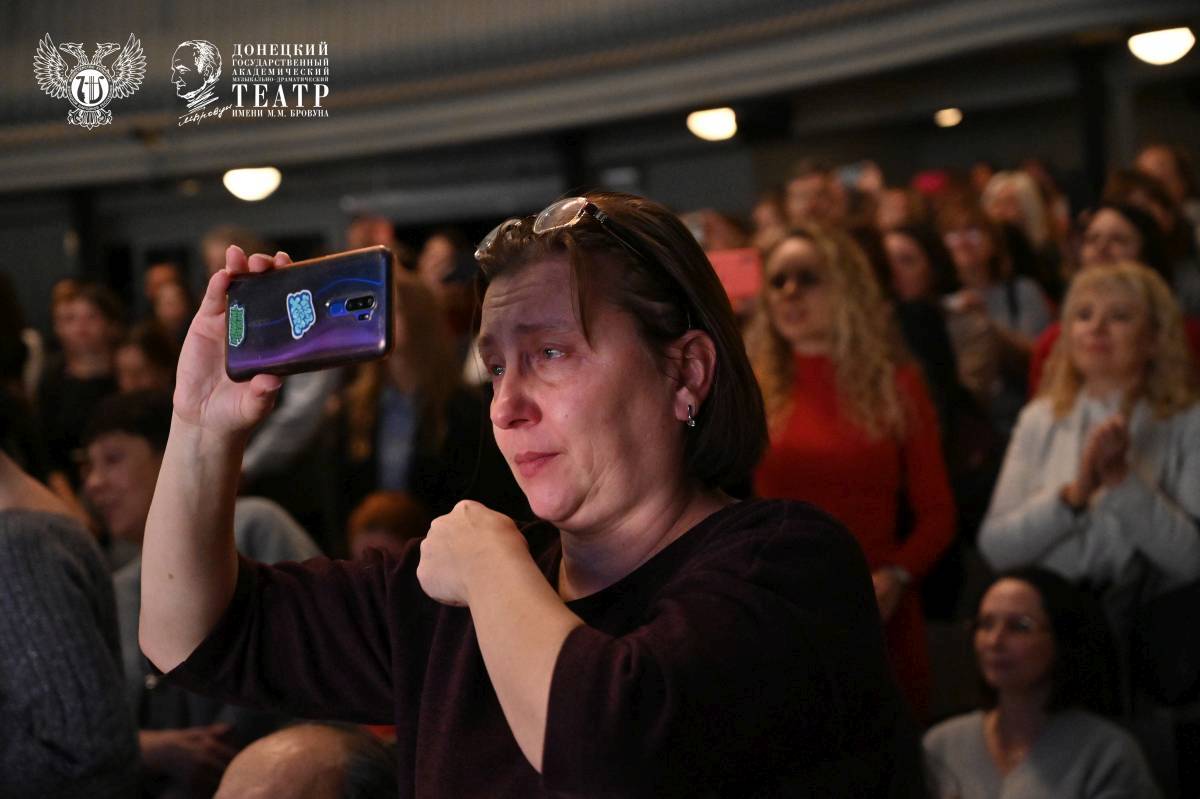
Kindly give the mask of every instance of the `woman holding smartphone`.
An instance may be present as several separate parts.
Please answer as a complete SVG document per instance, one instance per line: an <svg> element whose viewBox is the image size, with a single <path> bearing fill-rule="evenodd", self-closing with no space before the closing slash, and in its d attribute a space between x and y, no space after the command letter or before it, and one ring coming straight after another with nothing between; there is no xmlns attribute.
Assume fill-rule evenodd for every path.
<svg viewBox="0 0 1200 799"><path fill-rule="evenodd" d="M625 194L594 194L555 202L537 216L504 221L478 247L483 299L479 348L492 379L491 419L500 448L540 521L527 529L475 502L461 502L400 556L378 553L366 560L266 566L237 558L230 531L240 455L249 429L269 412L279 381L263 374L237 385L223 374L224 293L232 274L286 267L286 255L250 257L230 247L225 268L214 276L181 354L172 430L147 527L143 555L141 643L150 660L184 686L305 716L396 724L401 796L663 796L922 795L918 747L889 672L869 572L854 540L829 517L809 506L783 501L736 502L720 489L748 474L762 449L766 434L761 400L725 294L702 251L675 216L655 203Z"/></svg>

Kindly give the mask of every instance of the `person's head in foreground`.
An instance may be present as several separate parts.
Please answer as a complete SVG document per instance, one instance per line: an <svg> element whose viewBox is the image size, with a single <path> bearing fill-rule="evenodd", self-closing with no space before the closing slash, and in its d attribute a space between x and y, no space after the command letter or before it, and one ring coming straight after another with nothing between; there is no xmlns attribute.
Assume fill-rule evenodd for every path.
<svg viewBox="0 0 1200 799"><path fill-rule="evenodd" d="M396 795L395 757L386 746L365 731L354 727L312 723L295 725L259 739L240 752L227 767L216 794L216 799L380 799Z"/></svg>
<svg viewBox="0 0 1200 799"><path fill-rule="evenodd" d="M1007 572L995 580L981 598L973 626L973 642L986 708L1015 699L1033 701L1046 713L1078 707L1102 714L1115 710L1115 675L1109 671L1116 653L1101 610L1091 597L1059 575L1037 566Z"/></svg>
<svg viewBox="0 0 1200 799"><path fill-rule="evenodd" d="M774 426L787 419L797 355L828 356L836 368L839 397L846 399L848 415L873 435L902 433L905 425L905 411L893 377L899 354L891 336L891 315L873 271L860 247L845 233L813 227L795 228L766 255L760 304L746 331L746 348L762 387L769 419Z"/></svg>
<svg viewBox="0 0 1200 799"><path fill-rule="evenodd" d="M564 529L604 528L637 513L712 491L750 472L766 440L761 398L743 349L728 300L702 249L676 216L658 203L624 194L595 193L554 203L537 217L503 222L478 246L483 295L479 350L494 386L491 414L497 442L536 515Z"/></svg>
<svg viewBox="0 0 1200 799"><path fill-rule="evenodd" d="M1119 391L1129 400L1145 399L1155 416L1163 419L1189 407L1197 398L1193 369L1183 329L1181 312L1165 281L1156 272L1139 264L1130 262L1095 266L1080 272L1071 283L1062 311L1063 332L1051 354L1040 392L1050 397L1057 416L1068 414L1080 392L1105 398Z"/></svg>

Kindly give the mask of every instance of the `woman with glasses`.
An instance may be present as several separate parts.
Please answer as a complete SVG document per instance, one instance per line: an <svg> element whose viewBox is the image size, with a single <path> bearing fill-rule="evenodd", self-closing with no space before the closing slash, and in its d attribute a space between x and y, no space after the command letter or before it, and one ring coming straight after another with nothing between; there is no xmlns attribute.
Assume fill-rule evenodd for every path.
<svg viewBox="0 0 1200 799"><path fill-rule="evenodd" d="M1030 278L1015 274L1003 232L974 205L949 205L940 212L938 222L946 248L950 252L961 289L946 299L947 307L958 317L973 317L976 328L983 327L992 352L994 378L979 400L988 408L996 429L1008 434L1027 395L1026 383L1032 342L1052 320L1052 311L1041 288Z"/></svg>
<svg viewBox="0 0 1200 799"><path fill-rule="evenodd" d="M1099 265L1126 262L1138 262L1155 270L1170 284L1171 277L1165 242L1152 216L1135 206L1105 202L1088 211L1078 253L1078 269L1083 270ZM1034 344L1030 365L1029 387L1031 396L1037 393L1047 361L1062 331L1061 323L1055 321L1043 331ZM1200 322L1185 317L1185 331L1192 349L1200 362Z"/></svg>
<svg viewBox="0 0 1200 799"><path fill-rule="evenodd" d="M917 367L897 352L890 312L864 254L844 233L800 227L766 254L764 289L746 334L746 347L763 391L771 443L754 476L758 496L805 500L829 512L845 524L862 545L869 567L893 665L913 709L923 714L928 696L929 666L919 594L915 585L933 566L954 535L955 511L942 455L937 416ZM912 523L908 536L901 541L901 502Z"/></svg>
<svg viewBox="0 0 1200 799"><path fill-rule="evenodd" d="M1048 568L1099 594L1110 617L1120 652L1123 710L1139 721L1139 734L1157 774L1169 785L1176 779L1170 717L1159 712L1143 695L1138 677L1129 667L1138 607L1165 592L1200 579L1200 393L1185 339L1180 311L1164 279L1150 268L1134 263L1092 266L1076 275L1065 300L1061 333L1048 363L1039 396L1022 411L979 537L980 552L997 570L1035 564Z"/></svg>
<svg viewBox="0 0 1200 799"><path fill-rule="evenodd" d="M1090 597L1053 572L1033 567L1001 574L984 593L973 621L973 642L985 708L945 721L931 729L924 738L927 761L935 786L934 795L946 799L1040 799L1120 797L1151 799L1160 795L1138 746L1129 734L1103 717L1114 710L1115 676L1112 672L1112 646L1103 615Z"/></svg>
<svg viewBox="0 0 1200 799"><path fill-rule="evenodd" d="M852 538L821 511L792 502L732 501L721 486L744 479L766 439L762 403L724 292L702 251L678 219L659 204L627 195L595 194L556 202L537 216L502 222L478 247L483 303L479 350L492 378L491 420L499 446L540 522L525 528L480 504L462 501L399 557L378 553L354 563L319 560L271 567L236 558L228 529L239 458L248 428L268 411L279 380L263 374L244 384L229 383L222 368L224 294L231 274L285 267L288 259L228 251L226 268L214 276L183 351L171 435L145 536L141 641L151 660L185 686L306 716L396 725L401 796L918 796L918 747L889 674L866 567Z"/></svg>

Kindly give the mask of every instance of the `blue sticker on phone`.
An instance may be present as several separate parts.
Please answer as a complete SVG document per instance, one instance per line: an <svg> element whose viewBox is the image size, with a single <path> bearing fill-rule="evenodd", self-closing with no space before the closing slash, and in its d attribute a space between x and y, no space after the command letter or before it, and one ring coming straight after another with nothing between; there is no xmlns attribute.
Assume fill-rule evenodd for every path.
<svg viewBox="0 0 1200 799"><path fill-rule="evenodd" d="M235 303L229 307L228 322L228 342L230 346L237 347L244 341L245 333L245 310L242 305Z"/></svg>
<svg viewBox="0 0 1200 799"><path fill-rule="evenodd" d="M287 305L288 315L291 326L291 334L294 339L300 339L315 324L316 316L311 290L305 289L299 292L287 294Z"/></svg>

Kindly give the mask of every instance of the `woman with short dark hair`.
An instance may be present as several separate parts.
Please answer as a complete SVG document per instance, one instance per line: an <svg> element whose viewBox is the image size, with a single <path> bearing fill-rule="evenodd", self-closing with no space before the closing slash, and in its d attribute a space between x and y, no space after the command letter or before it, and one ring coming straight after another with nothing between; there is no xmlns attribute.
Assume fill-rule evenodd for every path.
<svg viewBox="0 0 1200 799"><path fill-rule="evenodd" d="M1000 575L984 593L973 621L975 653L984 693L984 708L940 723L925 735L925 747L939 796L960 799L1056 799L1060 797L1135 797L1149 799L1160 795L1139 747L1129 734L1102 716L1115 710L1115 652L1101 611L1092 598L1055 573L1039 568L1025 568Z"/></svg>
<svg viewBox="0 0 1200 799"><path fill-rule="evenodd" d="M94 407L105 397L118 389L114 374L115 345L121 334L123 317L120 301L107 287L92 283L80 283L56 295L52 307L55 334L62 347L61 357L50 363L42 376L36 399L52 469L59 476L50 478L57 491L79 488L80 441L82 430Z"/></svg>
<svg viewBox="0 0 1200 799"><path fill-rule="evenodd" d="M496 440L540 522L525 530L479 503L462 501L399 557L374 551L361 561L268 566L237 559L228 530L238 466L248 429L270 409L279 379L266 374L236 385L223 374L224 293L232 274L283 267L289 260L228 250L226 268L216 273L184 346L171 435L145 536L141 641L148 656L181 684L249 703L275 705L300 715L396 725L401 796L668 796L921 795L916 746L887 666L867 569L853 539L824 513L798 503L732 500L720 487L743 477L764 446L762 401L739 340L730 305L702 250L675 216L658 204L628 195L597 193L555 202L540 214L500 224L477 248L483 294L479 351L492 379L491 419Z"/></svg>

